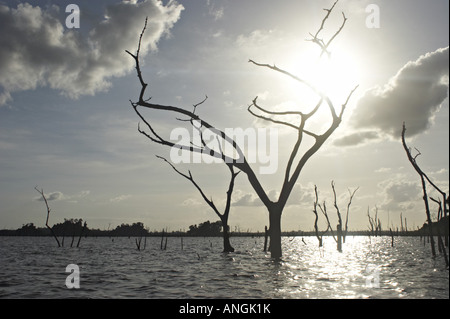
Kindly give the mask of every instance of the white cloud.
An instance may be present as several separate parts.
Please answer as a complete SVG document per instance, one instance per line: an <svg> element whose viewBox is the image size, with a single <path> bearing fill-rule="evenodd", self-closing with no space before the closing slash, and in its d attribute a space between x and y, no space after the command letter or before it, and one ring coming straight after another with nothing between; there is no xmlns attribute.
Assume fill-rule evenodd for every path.
<svg viewBox="0 0 450 319"><path fill-rule="evenodd" d="M233 206L245 206L243 207L250 206L263 206L263 204L259 197L255 196L254 195L249 193L245 194L241 194L235 196L239 198L232 203Z"/></svg>
<svg viewBox="0 0 450 319"><path fill-rule="evenodd" d="M98 92L107 90L111 84L109 80L114 77L120 77L133 69L133 60L126 54L125 50L135 51L139 35L142 30L145 18L149 17L148 27L142 43L142 56L150 49L155 49L159 39L166 34L178 19L184 6L170 0L165 7L161 1L153 0L138 1L125 1L106 7L105 19L98 24L84 37L81 32L66 28L58 17L59 7L53 6L43 8L26 3L19 3L15 9L0 4L0 75L0 106L13 98L10 93L34 89L38 87L50 87L71 98L77 98L82 95L92 95Z"/></svg>
<svg viewBox="0 0 450 319"><path fill-rule="evenodd" d="M441 105L448 96L449 79L449 46L423 55L415 61L410 61L385 85L372 88L366 92L358 102L355 110L350 119L350 125L356 130L362 129L366 131L351 134L336 141L337 145L354 145L376 139L383 135L397 139L400 135L403 121L407 124L409 137L425 132L433 123L434 118L439 110Z"/></svg>
<svg viewBox="0 0 450 319"><path fill-rule="evenodd" d="M208 12L209 15L213 17L215 21L222 19L224 15L224 8L223 6L217 7L215 2L213 1L207 0Z"/></svg>
<svg viewBox="0 0 450 319"><path fill-rule="evenodd" d="M380 168L376 170L375 169L375 173L386 173L391 172L392 169L391 168L383 167L381 168Z"/></svg>
<svg viewBox="0 0 450 319"><path fill-rule="evenodd" d="M207 202L200 202L198 199L194 198L189 198L185 200L184 200L181 205L184 206L198 206L203 204Z"/></svg>
<svg viewBox="0 0 450 319"><path fill-rule="evenodd" d="M308 205L313 203L314 199L313 195L314 187L310 185L307 187L302 186L299 184L295 184L287 202L286 206L299 205ZM263 206L262 202L256 194L250 193L245 193L237 189L234 193L232 205L235 206ZM274 201L278 200L279 196L279 192L275 190L269 190L267 194L270 200Z"/></svg>
<svg viewBox="0 0 450 319"><path fill-rule="evenodd" d="M110 199L110 203L111 202L115 203L120 202L128 199L132 196L130 195L120 195Z"/></svg>
<svg viewBox="0 0 450 319"><path fill-rule="evenodd" d="M271 36L273 32L272 30L266 31L268 30L258 30L260 29L252 31L248 34L241 34L238 36L236 40L236 44L240 47L244 47L251 48L256 47L260 48L263 45L267 45Z"/></svg>
<svg viewBox="0 0 450 319"><path fill-rule="evenodd" d="M68 201L73 203L77 203L77 200L83 198L87 197L90 193L90 191L88 190L84 190L77 194L73 195L66 195L59 191L56 191L48 193L44 193L45 197L46 197L47 201L56 201L63 200ZM44 201L43 200L42 196L38 196L33 198L35 199L34 200L40 201Z"/></svg>

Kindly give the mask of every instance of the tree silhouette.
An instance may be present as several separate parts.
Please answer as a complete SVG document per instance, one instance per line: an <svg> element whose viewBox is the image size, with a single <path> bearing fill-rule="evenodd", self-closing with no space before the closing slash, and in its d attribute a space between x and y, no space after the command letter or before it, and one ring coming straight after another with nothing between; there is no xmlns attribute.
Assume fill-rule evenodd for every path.
<svg viewBox="0 0 450 319"><path fill-rule="evenodd" d="M39 193L40 193L46 206L47 211L46 226L50 231L55 239L58 245L58 247L61 247L61 245L53 229L53 228L48 225L49 217L51 210L49 207L47 199L45 196L43 189L38 189L36 185L35 190Z"/></svg>
<svg viewBox="0 0 450 319"><path fill-rule="evenodd" d="M175 166L162 156L156 156L163 160L171 166L175 172L182 176L191 182L197 189L200 193L205 202L208 204L220 219L222 224L223 232L223 238L224 252L234 252L234 248L231 246L230 239L228 220L231 206L231 197L233 192L235 179L240 172L234 172L233 164L226 164L230 172L231 176L229 186L227 192L226 206L223 213L220 213L213 200L208 198L198 184L194 179L190 171L188 171L188 175L185 174L176 169Z"/></svg>
<svg viewBox="0 0 450 319"><path fill-rule="evenodd" d="M417 154L413 156L411 152L411 148L408 147L406 143L405 132L406 134L406 126L404 122L403 124L401 138L403 147L406 153L408 159L411 164L420 177L421 181L422 188L423 194L423 198L428 226L429 231L431 248L433 257L436 256L435 245L433 234L433 224L432 220L429 206L427 189L426 182L427 182L442 195L444 202L444 209L443 211L446 218L448 210L447 205L448 201L446 193L439 189L430 179L424 171L420 167L417 162L417 157L421 155L420 151L416 147ZM433 201L438 202L437 200L431 198ZM440 234L438 237L440 241ZM440 216L438 213L438 217Z"/></svg>
<svg viewBox="0 0 450 319"><path fill-rule="evenodd" d="M338 222L336 227L337 237L334 236L333 228L330 221L327 210L325 200L322 205L319 203L318 198L317 186L315 186L315 197L313 213L315 214L315 223L314 227L316 236L319 241L319 247L322 247L322 238L324 234L330 230L334 239L337 244L337 249L340 253L342 250L342 244L345 240L348 230L348 224L350 207L354 196L359 187L352 192L348 189L349 195L349 201L347 205L347 209L346 216L345 225L343 225L342 216L337 202L337 198L334 180L331 183L334 199L334 206L336 210ZM322 213L325 217L327 222L327 228L324 232L320 233L318 226L318 218L317 207L319 207Z"/></svg>
<svg viewBox="0 0 450 319"><path fill-rule="evenodd" d="M289 72L274 65L265 64L249 60L254 65L280 73L295 81L300 85L304 85L317 95L318 103L308 112L295 111L279 112L271 111L259 105L256 96L248 107L248 111L254 116L269 122L287 126L295 131L296 141L290 154L284 174L284 180L277 200L272 201L248 161L241 148L236 141L224 132L208 122L196 113L196 107L191 111L175 106L151 103L151 98L145 99L146 91L148 85L144 80L142 75L139 56L142 38L147 26L147 18L144 27L140 35L136 54L126 51L135 61L137 76L141 86L138 102L130 102L139 119L147 126L148 131L143 130L138 126L139 132L155 143L183 151L204 154L220 159L246 174L249 182L269 213L269 229L271 257L278 259L282 257L281 232L281 217L287 201L298 178L307 161L316 153L337 128L340 124L347 105L356 87L349 93L346 100L342 105L339 112L337 111L330 97L324 92L315 87L305 79L296 76ZM201 144L197 145L190 143L184 144L180 142L175 143L163 137L140 111L140 108L162 111L175 114L180 121L190 122L200 134ZM328 108L331 118L331 122L325 132L319 134L305 128L308 121L317 114L320 107L325 104ZM329 41L320 40L319 36L324 27L325 23L338 1L336 1L330 9L324 9L327 13L323 20L319 29L311 41L319 45L323 53L329 53L329 45L342 30L347 19L343 13L343 24ZM222 148L218 149L205 142L204 135L207 130L209 134L214 134L220 145L231 145L233 157ZM276 120L272 116L287 116L285 115L299 117L299 123L293 124L289 122ZM312 138L313 143L301 156L299 152L305 136ZM181 115L184 119L179 118Z"/></svg>

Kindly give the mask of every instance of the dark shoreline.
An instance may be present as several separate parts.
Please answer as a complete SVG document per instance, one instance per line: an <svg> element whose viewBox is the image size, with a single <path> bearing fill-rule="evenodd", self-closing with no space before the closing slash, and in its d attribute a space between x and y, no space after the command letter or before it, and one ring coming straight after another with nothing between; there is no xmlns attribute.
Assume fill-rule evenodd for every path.
<svg viewBox="0 0 450 319"><path fill-rule="evenodd" d="M175 231L169 232L164 230L160 231L149 231L143 228L143 223L136 230L131 227L126 227L119 233L114 230L85 229L81 237L175 237L222 237L223 235L221 231L202 233L203 232L192 233L180 231ZM406 236L429 236L428 224L424 224L422 228L414 230L388 229L375 232L368 230L364 230L348 231L344 236L387 236L391 237ZM0 230L0 236L52 236L51 232L46 228L37 228L32 224L28 224L17 230L7 229ZM433 236L448 236L449 230L448 216L443 218L438 222L433 222L432 226ZM286 237L305 236L316 236L315 231L288 231L282 232L282 236ZM258 232L236 232L230 232L230 237L264 237L264 231ZM70 237L74 236L79 237L81 229L67 229L63 230L55 231L56 236L61 236ZM323 236L333 236L333 232L328 232ZM31 225L34 227L26 227Z"/></svg>

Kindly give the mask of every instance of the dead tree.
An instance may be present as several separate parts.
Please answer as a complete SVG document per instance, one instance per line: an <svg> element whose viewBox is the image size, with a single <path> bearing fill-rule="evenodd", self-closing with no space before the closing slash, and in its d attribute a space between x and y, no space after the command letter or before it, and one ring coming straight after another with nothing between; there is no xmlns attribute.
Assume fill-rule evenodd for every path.
<svg viewBox="0 0 450 319"><path fill-rule="evenodd" d="M269 233L267 226L265 226L264 239L264 252L268 251L267 250L268 241Z"/></svg>
<svg viewBox="0 0 450 319"><path fill-rule="evenodd" d="M167 248L167 236L165 236L165 229L163 229L162 232L160 245L160 249L162 250L166 250ZM164 240L165 238L165 242L164 244Z"/></svg>
<svg viewBox="0 0 450 319"><path fill-rule="evenodd" d="M438 192L439 192L442 197L443 201L443 210L441 205L441 213L440 218L438 215L438 221L442 218L447 218L448 214L448 210L449 200L446 193L439 188L428 176L428 175L422 172L424 177L433 188ZM445 230L444 238L445 242L445 246L448 247L448 227L446 227ZM416 156L420 155L420 153Z"/></svg>
<svg viewBox="0 0 450 319"><path fill-rule="evenodd" d="M77 244L76 248L77 247L78 248L79 247L82 236L87 227L87 225L86 220L83 225L83 227L80 232L79 237Z"/></svg>
<svg viewBox="0 0 450 319"><path fill-rule="evenodd" d="M391 238L391 247L394 247L394 234L391 227L390 229L389 227L389 230Z"/></svg>
<svg viewBox="0 0 450 319"><path fill-rule="evenodd" d="M61 245L58 239L53 230L48 224L49 219L49 215L51 210L49 207L48 202L45 196L43 189L39 190L36 185L35 190L39 193L40 193L46 206L47 211L46 226L48 228L55 239L58 245L58 247L61 247Z"/></svg>
<svg viewBox="0 0 450 319"><path fill-rule="evenodd" d="M438 248L440 253L443 253L447 269L449 266L449 262L445 246L441 236L441 229L440 231L441 226L439 223L436 225L438 240ZM437 217L438 223L441 219L442 213L442 204L440 200L441 199L437 200L431 197L430 198L431 200L438 204L439 208L438 213L438 219ZM444 227L447 228L447 226Z"/></svg>
<svg viewBox="0 0 450 319"><path fill-rule="evenodd" d="M348 222L349 210L354 196L359 187L357 188L352 192L349 189L348 191L350 195L349 201L347 205L345 228L343 230L342 219L341 215L337 202L337 196L336 194L334 181L332 181L331 184L334 197L334 206L337 212L338 219L337 232L338 247L338 251L342 251L342 242L346 243L345 242L345 238L348 231Z"/></svg>
<svg viewBox="0 0 450 319"><path fill-rule="evenodd" d="M145 250L146 246L147 234L147 230L142 229L141 232L141 236L140 234L139 238L135 238L135 243L138 251ZM142 242L143 232L144 234L144 243L143 247L141 246Z"/></svg>
<svg viewBox="0 0 450 319"><path fill-rule="evenodd" d="M370 228L369 226L370 235L374 236L373 235L375 234L374 229L374 222L371 216L370 217L369 208L368 206L367 213L369 224Z"/></svg>
<svg viewBox="0 0 450 319"><path fill-rule="evenodd" d="M163 160L171 166L175 172L182 176L191 182L196 188L200 193L205 202L208 204L220 219L222 224L223 232L223 242L224 248L223 252L234 252L234 248L230 245L230 235L228 222L231 205L231 199L234 187L236 177L241 172L234 172L234 168L232 164L226 164L230 172L231 177L228 188L227 193L226 205L223 213L220 213L218 209L214 203L212 199L208 199L202 189L194 179L190 171L188 171L188 175L185 174L176 169L174 165L164 158L160 156L156 156Z"/></svg>
<svg viewBox="0 0 450 319"><path fill-rule="evenodd" d="M411 149L406 145L405 137L406 127L404 122L401 136L402 140L402 144L409 160L413 167L419 175L421 180L422 187L423 193L423 198L428 225L431 245L432 255L434 257L436 256L435 245L432 228L433 228L430 211L429 207L426 183L427 178L425 173L421 169L417 163L416 158L421 154L416 148L417 153L414 157L411 153Z"/></svg>
<svg viewBox="0 0 450 319"><path fill-rule="evenodd" d="M281 217L287 201L300 174L307 161L315 154L338 127L341 123L346 106L357 87L350 91L339 111L326 93L315 87L306 80L273 65L258 63L250 59L249 62L259 67L263 67L284 75L295 81L300 85L304 85L317 95L318 103L308 112L295 111L279 112L270 111L257 104L257 96L248 107L248 111L256 117L273 123L284 125L293 129L296 136L296 140L290 154L284 174L284 179L278 200L271 200L251 166L239 145L223 131L217 128L196 114L196 107L191 111L175 106L156 104L145 98L148 85L143 78L140 65L140 51L141 43L147 24L147 19L144 28L140 36L136 54L126 51L135 61L137 74L141 87L138 102L130 102L135 112L147 128L147 132L138 127L139 132L155 143L187 152L205 154L214 158L220 159L246 174L250 184L268 211L269 217L270 251L273 258L278 259L282 257L281 236ZM177 118L184 117L183 121L194 123L201 136L201 145L175 143L163 137L141 113L140 108L162 111L176 115ZM322 134L315 133L305 128L307 121L315 115L323 104L328 107L331 119L329 126ZM331 9L326 9L327 13L319 29L310 41L319 45L323 52L329 52L329 44L334 40L344 27L347 18L343 15L344 19L340 28L328 42L319 39L319 34L323 29L326 21L337 3L337 0ZM206 131L215 134L219 142L223 145L230 145L233 151L234 156L205 142L202 134ZM303 155L299 155L300 148L305 136L312 138L312 145L305 151ZM298 123L294 123L276 120L271 116L285 116L285 115L298 117Z"/></svg>
<svg viewBox="0 0 450 319"><path fill-rule="evenodd" d="M345 244L345 239L347 235L348 231L348 224L350 207L352 203L353 198L355 194L359 188L358 186L352 193L350 190L351 189L348 189L349 195L349 201L347 205L346 219L345 224L345 228L343 234L343 241Z"/></svg>
<svg viewBox="0 0 450 319"><path fill-rule="evenodd" d="M330 225L328 217L326 214L326 208L324 213L323 209L322 211L325 215L328 221L327 227L325 231L321 232L319 231L318 222L319 216L317 210L317 206L321 206L318 202L318 194L317 187L315 184L315 200L313 206L313 212L315 216L314 228L316 236L319 242L319 247L323 247L323 236L327 233L330 228Z"/></svg>
<svg viewBox="0 0 450 319"><path fill-rule="evenodd" d="M382 227L380 218L378 216L378 209L379 208L375 207L375 216L372 218L369 212L369 208L368 206L367 213L369 222L370 228L369 226L370 233L371 235L376 237L379 235L381 236Z"/></svg>
<svg viewBox="0 0 450 319"><path fill-rule="evenodd" d="M343 226L342 216L337 202L337 198L334 180L331 183L334 199L334 206L336 210L338 223L337 222L336 230L337 236L335 237L333 232L333 228L332 226L326 210L326 205L325 200L322 207L318 202L317 186L315 186L315 198L314 207L313 211L316 217L315 220L315 230L316 236L319 240L319 246L322 246L322 240L323 234L331 230L333 237L337 244L337 249L340 253L342 250L342 243L345 242L345 237L348 231L348 220L351 203L354 196L359 187L352 192L348 190L350 196L347 208L345 226ZM328 226L324 233L320 236L319 233L317 224L318 220L317 207L318 205L327 221Z"/></svg>
<svg viewBox="0 0 450 319"><path fill-rule="evenodd" d="M327 222L327 230L330 230L332 236L335 241L338 245L337 246L338 251L341 252L342 250L342 246L339 246L338 242L338 238L334 235L333 227L332 226L328 215L326 206L326 202L324 200L323 205L318 204L318 206L325 217Z"/></svg>

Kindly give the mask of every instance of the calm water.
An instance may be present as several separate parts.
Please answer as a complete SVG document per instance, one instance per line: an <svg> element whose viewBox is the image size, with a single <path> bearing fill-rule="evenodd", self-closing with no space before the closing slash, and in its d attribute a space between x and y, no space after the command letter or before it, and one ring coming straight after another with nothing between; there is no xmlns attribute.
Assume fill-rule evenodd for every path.
<svg viewBox="0 0 450 319"><path fill-rule="evenodd" d="M221 254L222 238L184 238L182 251L180 238L168 238L167 250L160 251L160 238L148 238L145 251L137 251L133 238L82 238L80 248L58 247L52 237L0 237L0 298L265 298L449 298L449 274L442 257L432 258L429 243L424 247L419 238L395 238L395 247L391 248L391 238L348 237L341 253L337 252L333 238L324 238L324 247L319 250L316 237L283 238L284 260L277 263L262 251L263 238L231 238L236 253ZM80 269L80 289L67 289L65 282L68 275L65 271L68 264L77 264Z"/></svg>

